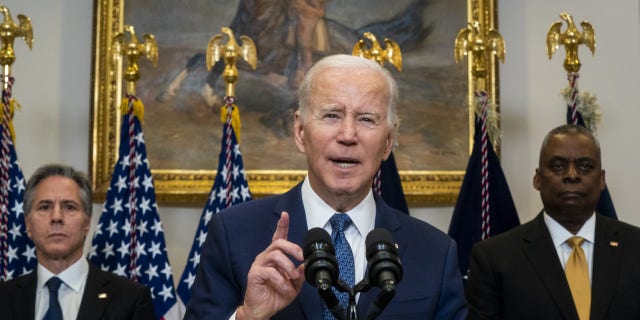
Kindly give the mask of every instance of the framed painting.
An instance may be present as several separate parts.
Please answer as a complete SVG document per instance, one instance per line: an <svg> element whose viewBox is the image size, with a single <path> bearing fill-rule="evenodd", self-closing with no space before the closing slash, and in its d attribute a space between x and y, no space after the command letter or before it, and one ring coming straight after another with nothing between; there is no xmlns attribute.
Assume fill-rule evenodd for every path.
<svg viewBox="0 0 640 320"><path fill-rule="evenodd" d="M226 87L217 65L209 71L205 65L205 51L210 38L221 33L221 27L230 27L237 37L245 35L253 39L258 51L257 69L253 70L243 61L238 61L239 77L235 89L242 120L241 150L251 192L255 198L284 192L303 179L306 173L305 157L297 152L291 132L297 85L309 65L323 56L336 53L349 53L365 31L371 32L381 41L387 37L400 44L403 60L402 71L386 65L398 82L400 93L399 115L401 120L397 145L394 154L408 202L415 205L449 205L455 202L463 177L472 143L473 115L469 109L476 80L471 78L468 63L455 64L453 44L458 32L471 20L478 20L486 27L495 27L495 0L280 0L272 1L248 0L96 0L91 144L91 174L97 202L104 199L117 157L120 115L118 105L124 92L122 70L111 62L110 48L115 34L122 31L125 24L133 26L138 37L148 33L154 35L159 47L158 65L154 68L144 57L139 60L141 78L136 83L136 93L145 105L144 134L158 201L165 204L201 206L206 200L214 180L221 143L222 125L219 111ZM493 61L483 85L496 103L498 90L496 67Z"/></svg>

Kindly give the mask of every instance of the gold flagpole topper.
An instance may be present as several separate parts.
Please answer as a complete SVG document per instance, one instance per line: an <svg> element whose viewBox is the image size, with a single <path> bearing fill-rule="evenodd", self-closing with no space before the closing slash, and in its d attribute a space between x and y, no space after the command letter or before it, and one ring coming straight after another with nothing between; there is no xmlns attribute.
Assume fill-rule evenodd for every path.
<svg viewBox="0 0 640 320"><path fill-rule="evenodd" d="M140 78L138 62L139 57L144 54L152 63L154 67L157 65L158 53L158 46L154 36L150 34L144 34L143 37L145 41L141 43L136 37L134 27L130 25L125 25L124 28L125 31L117 33L113 38L112 51L112 58L114 63L117 63L123 56L126 57L127 66L124 77L127 82L127 92L130 94L135 95L135 82ZM130 36L129 42L126 41L126 36L125 32L129 32Z"/></svg>
<svg viewBox="0 0 640 320"><path fill-rule="evenodd" d="M18 14L17 16L19 23L16 25L11 17L9 9L5 5L0 5L0 11L3 15L3 20L0 26L0 38L2 44L0 50L0 63L3 67L4 76L9 77L11 73L11 66L15 60L15 54L13 46L14 40L17 36L23 38L29 48L32 49L33 41L33 30L30 20L26 15ZM8 81L5 81L5 87L6 85Z"/></svg>
<svg viewBox="0 0 640 320"><path fill-rule="evenodd" d="M562 26L562 21L553 22L547 34L547 51L549 60L561 44L565 47L566 55L563 65L566 71L570 73L576 73L580 70L581 64L578 55L578 51L579 45L583 44L587 46L593 55L595 52L595 31L592 25L586 21L582 21L581 24L583 30L581 33L576 26L572 17L569 13L564 12L560 14L560 18L567 23L567 29L563 32L560 31Z"/></svg>
<svg viewBox="0 0 640 320"><path fill-rule="evenodd" d="M352 55L361 57L378 62L382 67L385 61L387 61L397 68L398 71L402 71L402 57L399 45L393 40L386 38L384 40L386 47L383 49L379 43L375 35L370 32L364 32L363 36L370 41L371 45L369 49L364 39L359 40L354 46L352 51Z"/></svg>
<svg viewBox="0 0 640 320"><path fill-rule="evenodd" d="M231 97L235 96L235 83L238 78L238 73L236 65L238 58L243 58L255 71L257 63L257 52L256 47L252 39L244 35L239 36L242 42L241 46L237 43L232 29L225 27L221 28L222 33L226 34L228 38L226 44L222 44L223 38L223 34L215 34L209 41L206 52L206 66L209 71L215 63L222 59L224 60L225 66L222 77L226 83L226 96Z"/></svg>

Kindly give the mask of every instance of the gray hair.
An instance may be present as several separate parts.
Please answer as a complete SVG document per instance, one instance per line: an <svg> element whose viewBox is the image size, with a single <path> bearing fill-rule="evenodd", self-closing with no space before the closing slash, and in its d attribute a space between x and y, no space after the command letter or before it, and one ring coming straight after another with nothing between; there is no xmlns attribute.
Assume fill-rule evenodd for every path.
<svg viewBox="0 0 640 320"><path fill-rule="evenodd" d="M92 205L91 201L92 195L92 190L91 183L86 175L82 172L76 170L70 166L59 164L47 164L37 169L30 178L25 189L24 200L24 212L25 216L29 215L32 208L35 196L35 188L45 179L52 176L60 176L68 178L76 182L79 187L79 194L85 214L90 218L92 214Z"/></svg>
<svg viewBox="0 0 640 320"><path fill-rule="evenodd" d="M554 136L563 134L568 135L582 135L592 140L596 149L598 160L601 160L601 151L600 144L598 140L590 130L585 127L580 125L570 124L565 124L555 128L548 132L546 136L544 137L540 151L540 159L542 159L543 152L547 149L550 138Z"/></svg>
<svg viewBox="0 0 640 320"><path fill-rule="evenodd" d="M298 109L303 120L306 119L310 107L311 97L316 76L326 69L333 68L339 68L344 70L353 69L368 69L378 73L383 76L387 84L387 103L388 107L387 111L388 115L387 119L390 126L395 131L399 125L399 120L397 112L397 105L399 97L398 88L396 83L389 71L374 61L359 57L343 54L326 56L313 65L306 74L299 87L298 94Z"/></svg>

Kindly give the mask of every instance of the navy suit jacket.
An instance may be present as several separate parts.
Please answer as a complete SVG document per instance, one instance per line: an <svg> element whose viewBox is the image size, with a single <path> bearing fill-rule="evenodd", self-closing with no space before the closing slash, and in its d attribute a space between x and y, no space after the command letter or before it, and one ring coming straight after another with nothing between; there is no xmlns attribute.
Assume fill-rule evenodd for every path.
<svg viewBox="0 0 640 320"><path fill-rule="evenodd" d="M308 228L301 196L300 184L284 194L237 204L215 215L210 223L206 241L203 247L198 272L192 290L192 296L188 304L185 319L227 319L242 303L247 284L248 271L256 256L269 245L282 211L288 212L290 216L288 240L301 246ZM465 318L467 312L461 276L458 270L456 244L451 238L431 225L391 208L376 196L376 212L375 227L389 230L398 246L404 274L397 287L396 295L377 319L439 319L448 320ZM270 319L322 319L321 300L316 288L305 282L300 293L291 304ZM372 301L377 297L380 289L374 288L361 294L358 303L359 317L364 318Z"/></svg>
<svg viewBox="0 0 640 320"><path fill-rule="evenodd" d="M572 319L579 320L564 271L541 213L535 219L500 235L475 244L472 250L469 277L465 285L466 292L469 303L469 319ZM592 266L592 298L590 320L612 319L640 319L640 228L597 214L596 218L595 237Z"/></svg>
<svg viewBox="0 0 640 320"><path fill-rule="evenodd" d="M155 320L154 308L150 292L148 288L120 276L103 271L89 262L89 272L77 318L79 320ZM36 271L0 284L0 319L33 320L35 316L35 308L37 277Z"/></svg>

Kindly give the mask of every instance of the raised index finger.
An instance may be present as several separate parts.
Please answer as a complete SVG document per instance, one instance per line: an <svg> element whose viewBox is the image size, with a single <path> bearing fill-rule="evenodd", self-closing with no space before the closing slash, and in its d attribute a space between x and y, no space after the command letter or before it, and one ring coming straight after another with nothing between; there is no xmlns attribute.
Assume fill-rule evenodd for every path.
<svg viewBox="0 0 640 320"><path fill-rule="evenodd" d="M289 216L287 212L283 211L279 220L277 224L277 226L272 238L272 242L276 242L274 241L281 239L287 240L288 236L289 226Z"/></svg>

